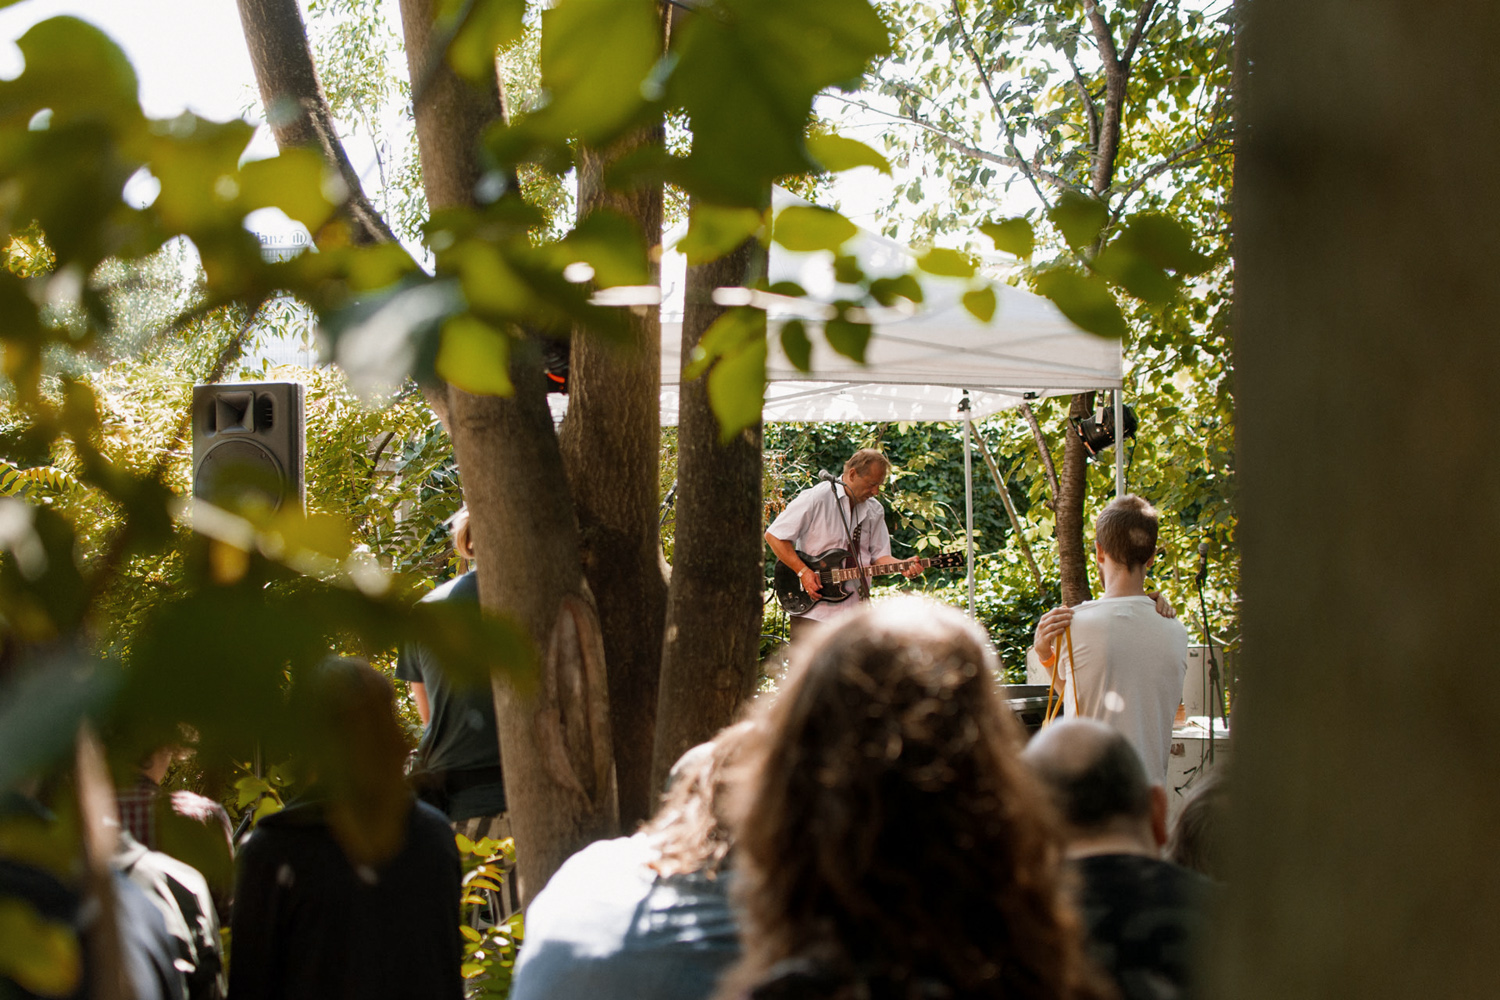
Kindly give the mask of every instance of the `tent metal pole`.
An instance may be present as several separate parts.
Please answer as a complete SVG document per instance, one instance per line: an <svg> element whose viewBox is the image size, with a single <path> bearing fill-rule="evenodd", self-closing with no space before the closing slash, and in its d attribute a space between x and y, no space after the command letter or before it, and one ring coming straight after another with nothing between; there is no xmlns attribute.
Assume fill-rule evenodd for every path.
<svg viewBox="0 0 1500 1000"><path fill-rule="evenodd" d="M963 419L964 465L965 477L967 590L968 614L973 617L975 609L974 542L973 525L973 496L972 451L971 445L972 433L971 405L968 391L965 389L963 398L959 404Z"/></svg>
<svg viewBox="0 0 1500 1000"><path fill-rule="evenodd" d="M1113 417L1115 433L1115 493L1116 497L1125 495L1124 451L1125 447L1123 408L1123 385L1113 392Z"/></svg>

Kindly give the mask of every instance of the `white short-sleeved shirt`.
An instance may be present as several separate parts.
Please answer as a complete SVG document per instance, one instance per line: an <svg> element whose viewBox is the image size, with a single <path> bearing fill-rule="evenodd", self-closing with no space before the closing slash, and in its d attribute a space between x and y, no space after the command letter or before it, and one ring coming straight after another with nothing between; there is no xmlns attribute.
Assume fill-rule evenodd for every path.
<svg viewBox="0 0 1500 1000"><path fill-rule="evenodd" d="M1079 716L1101 720L1123 734L1138 751L1150 780L1165 785L1175 714L1182 699L1187 657L1187 633L1180 621L1160 616L1151 597L1135 596L1092 600L1075 606L1071 627L1074 670L1068 672L1066 645L1057 662L1064 671L1062 690L1065 717ZM1028 662L1035 658L1035 651L1028 651Z"/></svg>
<svg viewBox="0 0 1500 1000"><path fill-rule="evenodd" d="M878 499L872 497L857 505L850 518L847 492L842 482L832 484L822 483L801 493L793 499L771 524L768 533L782 540L791 542L797 550L816 557L831 549L849 549L849 537L857 523L863 526L856 556L860 565L869 565L879 558L891 555L889 533L885 523L884 508ZM859 602L857 581L846 581L842 587L855 596L837 604L818 600L803 617L824 620L855 608Z"/></svg>

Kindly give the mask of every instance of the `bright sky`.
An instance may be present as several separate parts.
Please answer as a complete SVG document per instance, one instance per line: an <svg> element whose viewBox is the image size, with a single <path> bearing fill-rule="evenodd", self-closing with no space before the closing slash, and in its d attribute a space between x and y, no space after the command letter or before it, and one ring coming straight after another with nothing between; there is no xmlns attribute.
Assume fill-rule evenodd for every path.
<svg viewBox="0 0 1500 1000"><path fill-rule="evenodd" d="M12 78L22 70L22 58L14 42L35 22L58 15L77 16L100 27L126 51L140 80L140 97L145 113L154 118L172 117L186 110L219 121L237 117L258 95L234 0L24 0L0 11L0 78ZM875 209L891 197L891 183L867 168L837 178L832 193L855 222L875 229ZM263 129L251 147L251 157L274 155L275 146ZM878 137L849 131L851 135L879 147ZM359 161L363 149L350 147L350 155Z"/></svg>
<svg viewBox="0 0 1500 1000"><path fill-rule="evenodd" d="M214 120L236 118L256 94L253 71L243 39L235 3L230 0L24 0L0 12L0 76L11 77L21 71L21 57L13 42L33 24L48 17L71 14L99 26L127 52L140 79L142 105L150 117L173 117L185 109Z"/></svg>

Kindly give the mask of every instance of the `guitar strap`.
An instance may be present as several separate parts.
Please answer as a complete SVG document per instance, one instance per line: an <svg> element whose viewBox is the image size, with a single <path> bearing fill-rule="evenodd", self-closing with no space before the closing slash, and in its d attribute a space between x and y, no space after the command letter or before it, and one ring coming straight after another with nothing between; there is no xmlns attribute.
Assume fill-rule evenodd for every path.
<svg viewBox="0 0 1500 1000"><path fill-rule="evenodd" d="M836 482L829 482L834 495L836 507L840 514L845 531L850 554L846 564L853 563L847 568L863 569L859 554L859 543L862 532L863 523L855 523L851 529L850 517L855 513L854 499L850 496L850 510L846 515ZM860 598L866 602L869 598L869 579L861 572L857 579ZM846 487L845 496L848 496Z"/></svg>

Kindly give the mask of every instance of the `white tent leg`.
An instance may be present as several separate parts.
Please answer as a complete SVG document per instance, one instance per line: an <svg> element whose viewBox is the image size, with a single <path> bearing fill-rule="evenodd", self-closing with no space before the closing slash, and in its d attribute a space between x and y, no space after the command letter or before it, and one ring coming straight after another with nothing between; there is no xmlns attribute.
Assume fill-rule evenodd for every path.
<svg viewBox="0 0 1500 1000"><path fill-rule="evenodd" d="M1115 432L1115 493L1116 497L1125 495L1124 453L1125 447L1124 420L1123 414L1123 387L1113 392L1113 416Z"/></svg>
<svg viewBox="0 0 1500 1000"><path fill-rule="evenodd" d="M963 427L966 519L967 604L969 616L974 616L975 606L974 540L973 527L973 486L971 442L972 428L971 412L967 391L960 405L964 423Z"/></svg>

